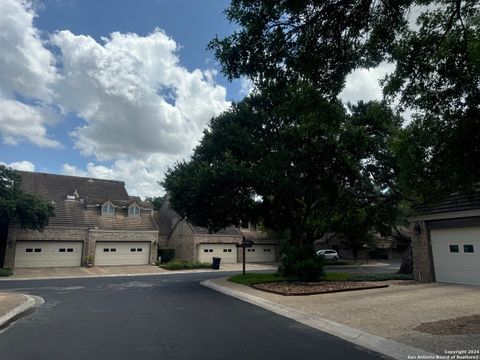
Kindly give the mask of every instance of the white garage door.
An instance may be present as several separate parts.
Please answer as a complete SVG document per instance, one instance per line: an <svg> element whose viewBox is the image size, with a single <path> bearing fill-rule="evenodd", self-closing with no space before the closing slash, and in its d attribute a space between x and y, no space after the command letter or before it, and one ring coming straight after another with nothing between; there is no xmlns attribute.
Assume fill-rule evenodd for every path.
<svg viewBox="0 0 480 360"><path fill-rule="evenodd" d="M16 241L15 262L15 267L53 267L76 266L81 266L83 242L40 241Z"/></svg>
<svg viewBox="0 0 480 360"><path fill-rule="evenodd" d="M465 284L480 285L480 227L473 227L471 228L464 228L431 230L431 241L436 280L438 282L443 282Z"/></svg>
<svg viewBox="0 0 480 360"><path fill-rule="evenodd" d="M246 248L246 262L275 262L275 245L261 245L255 244L250 248Z"/></svg>
<svg viewBox="0 0 480 360"><path fill-rule="evenodd" d="M213 257L217 257L221 258L221 263L237 263L237 249L235 244L200 244L198 248L198 261L202 262L211 263Z"/></svg>
<svg viewBox="0 0 480 360"><path fill-rule="evenodd" d="M95 259L94 261L95 265L139 265L148 264L150 256L150 242L96 242Z"/></svg>

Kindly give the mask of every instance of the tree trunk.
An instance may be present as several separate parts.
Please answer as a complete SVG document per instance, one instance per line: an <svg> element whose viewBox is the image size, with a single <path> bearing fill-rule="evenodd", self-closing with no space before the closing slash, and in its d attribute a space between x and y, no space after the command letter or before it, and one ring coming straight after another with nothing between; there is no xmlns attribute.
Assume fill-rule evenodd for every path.
<svg viewBox="0 0 480 360"><path fill-rule="evenodd" d="M413 258L412 247L412 243L410 242L406 253L402 260L402 262L400 268L397 273L400 274L412 274L413 272Z"/></svg>

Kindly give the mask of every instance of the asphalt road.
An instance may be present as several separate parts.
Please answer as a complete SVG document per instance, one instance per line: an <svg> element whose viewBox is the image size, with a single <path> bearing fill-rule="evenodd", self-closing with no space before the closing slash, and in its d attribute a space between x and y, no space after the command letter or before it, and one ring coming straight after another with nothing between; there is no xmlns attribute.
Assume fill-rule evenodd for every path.
<svg viewBox="0 0 480 360"><path fill-rule="evenodd" d="M382 359L379 355L244 302L216 292L198 284L201 280L226 274L194 274L130 277L0 282L0 291L13 291L41 296L46 300L45 304L31 314L10 325L0 333L0 359L16 360L127 359L131 360L144 359L190 359L261 360L274 359L336 359Z"/></svg>

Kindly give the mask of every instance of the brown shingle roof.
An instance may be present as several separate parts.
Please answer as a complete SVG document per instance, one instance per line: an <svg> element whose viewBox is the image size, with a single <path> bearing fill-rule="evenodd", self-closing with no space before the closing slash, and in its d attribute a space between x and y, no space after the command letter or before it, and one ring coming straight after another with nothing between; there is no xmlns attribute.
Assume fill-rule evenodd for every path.
<svg viewBox="0 0 480 360"><path fill-rule="evenodd" d="M36 194L45 200L53 201L55 208L55 216L50 218L49 225L72 227L82 227L112 230L158 230L148 210L142 212L141 216L133 217L128 217L128 206L133 203L126 190L123 182L111 180L89 178L32 172L16 171L22 178L21 188L23 191ZM101 216L100 207L95 205L105 203L110 200L117 208L113 217ZM146 203L140 202L140 207L147 209L153 208ZM67 196L72 196L78 194L74 199L68 199Z"/></svg>
<svg viewBox="0 0 480 360"><path fill-rule="evenodd" d="M480 194L478 193L467 195L462 194L458 193L452 193L447 198L442 201L432 205L425 205L416 207L416 212L423 215L430 214L435 214L453 212L460 211L473 210L480 209Z"/></svg>

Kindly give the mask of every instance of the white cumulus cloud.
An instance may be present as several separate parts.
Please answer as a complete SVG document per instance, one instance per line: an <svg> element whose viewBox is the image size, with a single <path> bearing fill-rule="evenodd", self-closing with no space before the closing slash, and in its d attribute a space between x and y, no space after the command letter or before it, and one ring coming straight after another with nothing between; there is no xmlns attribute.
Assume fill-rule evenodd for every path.
<svg viewBox="0 0 480 360"><path fill-rule="evenodd" d="M52 120L51 113L46 109L45 104L51 101L54 95L52 87L57 79L54 57L43 45L39 32L33 25L34 12L29 2L18 0L0 0L0 122L0 134L4 142L8 144L16 144L21 140L27 140L41 147L58 147L59 143L47 136L47 127ZM29 100L29 103L24 103L16 99L16 95L20 95L24 98Z"/></svg>
<svg viewBox="0 0 480 360"><path fill-rule="evenodd" d="M14 169L17 170L27 171L31 171L31 172L35 171L35 166L32 162L23 160L25 161L15 162L13 162L9 164L8 164L1 162L0 163L1 164Z"/></svg>
<svg viewBox="0 0 480 360"><path fill-rule="evenodd" d="M386 74L390 73L395 69L395 65L390 63L381 63L378 67L369 69L358 69L354 71L347 76L345 86L339 96L340 99L346 102L350 102L355 103L359 101L382 100L382 90L380 86L379 81L384 78Z"/></svg>
<svg viewBox="0 0 480 360"><path fill-rule="evenodd" d="M127 190L130 195L137 195L143 197L154 196L158 196L163 193L163 189L158 185L158 181L162 180L166 169L176 161L176 156L161 156L151 155L142 160L130 159L126 160L124 159L116 160L111 166L97 165L93 163L88 163L85 169L79 168L77 166L69 164L63 164L62 173L69 175L109 179L124 181L126 185Z"/></svg>
<svg viewBox="0 0 480 360"><path fill-rule="evenodd" d="M61 80L58 84L59 103L65 112L74 112L86 121L72 133L77 148L85 155L94 155L100 160L109 160L131 158L143 159L151 154L186 154L194 147L209 119L227 109L230 104L226 100L226 89L214 83L212 71L195 70L190 72L180 64L177 43L159 29L144 37L134 34L115 33L99 42L89 36L75 35L68 31L62 31L52 36L51 42L60 49L59 61L62 65Z"/></svg>

